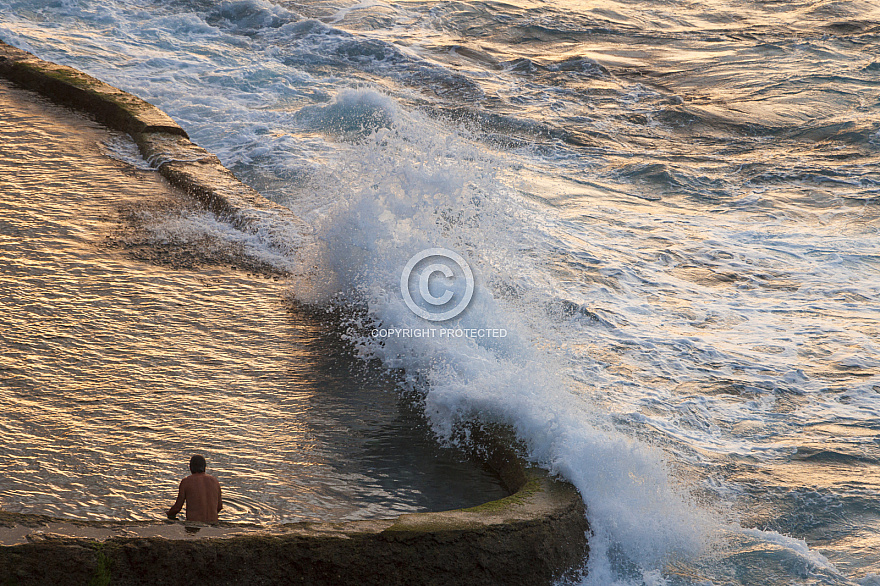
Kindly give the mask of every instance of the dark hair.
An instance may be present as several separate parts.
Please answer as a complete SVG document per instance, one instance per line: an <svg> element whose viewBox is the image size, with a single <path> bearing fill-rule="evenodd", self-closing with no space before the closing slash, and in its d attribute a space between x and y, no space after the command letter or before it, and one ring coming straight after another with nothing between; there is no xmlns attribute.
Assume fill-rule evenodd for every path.
<svg viewBox="0 0 880 586"><path fill-rule="evenodd" d="M206 469L206 461L204 457L200 455L193 455L190 461L189 465L191 473L204 473Z"/></svg>

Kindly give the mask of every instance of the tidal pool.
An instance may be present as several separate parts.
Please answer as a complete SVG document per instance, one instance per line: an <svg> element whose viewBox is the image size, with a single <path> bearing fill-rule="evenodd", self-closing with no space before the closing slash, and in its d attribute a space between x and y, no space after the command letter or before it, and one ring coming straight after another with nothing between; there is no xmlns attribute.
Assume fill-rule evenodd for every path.
<svg viewBox="0 0 880 586"><path fill-rule="evenodd" d="M154 172L138 167L134 148L126 138L3 82L0 90L0 506L5 511L91 519L144 520L160 518L172 502L191 453L202 453L225 490L222 520L257 522L360 519L473 505L505 495L496 478L458 453L435 444L416 406L400 397L393 378L353 357L331 316L311 313L289 302L282 272L254 248L253 239L197 209Z"/></svg>

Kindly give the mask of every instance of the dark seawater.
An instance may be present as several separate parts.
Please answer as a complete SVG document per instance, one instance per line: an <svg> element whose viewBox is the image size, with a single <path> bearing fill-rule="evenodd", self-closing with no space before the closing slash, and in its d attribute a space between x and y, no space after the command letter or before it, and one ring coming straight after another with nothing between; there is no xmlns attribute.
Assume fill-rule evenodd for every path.
<svg viewBox="0 0 880 586"><path fill-rule="evenodd" d="M362 356L403 372L403 387L424 393L425 413L440 441L462 441L463 421L501 421L514 427L534 460L578 485L594 530L586 584L880 584L880 206L880 6L857 1L604 2L349 2L72 1L0 0L0 38L51 60L72 65L157 103L252 186L297 212L310 226L294 259L290 292L305 305L356 309L349 334ZM400 298L400 273L410 256L430 246L452 249L466 257L476 276L475 298L454 326L505 328L505 339L373 338L370 326L424 328Z"/></svg>

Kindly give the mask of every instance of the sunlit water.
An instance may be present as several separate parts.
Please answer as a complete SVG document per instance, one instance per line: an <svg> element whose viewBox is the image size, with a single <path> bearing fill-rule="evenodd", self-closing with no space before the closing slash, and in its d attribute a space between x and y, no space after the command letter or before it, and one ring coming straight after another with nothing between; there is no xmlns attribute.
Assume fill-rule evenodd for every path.
<svg viewBox="0 0 880 586"><path fill-rule="evenodd" d="M0 509L75 518L142 520L160 519L172 502L191 453L204 453L225 490L223 521L266 522L371 518L478 504L505 495L495 479L454 452L437 448L414 407L399 399L392 380L352 359L331 320L292 308L278 279L242 271L234 242L247 236L228 227L221 240L210 234L219 224L205 213L179 213L180 199L153 172L139 173L105 156L125 154L121 137L108 137L61 110L30 105L34 98L0 86L0 321ZM169 243L181 250L195 243L197 270L133 260L152 249L154 262ZM133 213L150 222L141 237L127 224Z"/></svg>
<svg viewBox="0 0 880 586"><path fill-rule="evenodd" d="M155 2L42 2L4 0L0 38L56 61L73 65L155 102L250 184L297 212L313 228L293 265L292 295L315 307L356 307L350 334L363 353L405 373L403 384L423 393L428 420L441 439L461 440L461 422L476 418L507 423L517 431L534 460L574 482L583 493L594 532L586 584L876 584L880 579L880 313L879 174L880 122L880 9L870 2L472 2ZM454 325L504 327L507 339L372 339L369 326L423 327L399 298L400 271L413 253L440 245L465 255L477 276L475 299Z"/></svg>

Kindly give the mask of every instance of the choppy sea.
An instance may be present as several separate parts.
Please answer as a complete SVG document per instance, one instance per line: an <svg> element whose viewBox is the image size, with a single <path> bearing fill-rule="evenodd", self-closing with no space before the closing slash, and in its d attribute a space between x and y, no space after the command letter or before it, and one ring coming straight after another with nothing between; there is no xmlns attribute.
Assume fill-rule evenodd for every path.
<svg viewBox="0 0 880 586"><path fill-rule="evenodd" d="M299 303L343 315L353 352L398 374L402 392L417 395L440 442L466 442L467 421L512 426L533 461L577 485L586 504L593 534L584 584L694 585L699 584L880 585L880 67L880 6L860 0L709 0L697 3L648 0L404 1L0 0L0 39L53 61L73 66L157 104L244 181L306 220L288 289ZM401 295L401 270L415 254L433 247L456 252L473 271L473 296L465 311L440 324L415 316ZM434 327L505 335L402 335ZM436 299L440 274L424 281Z"/></svg>

